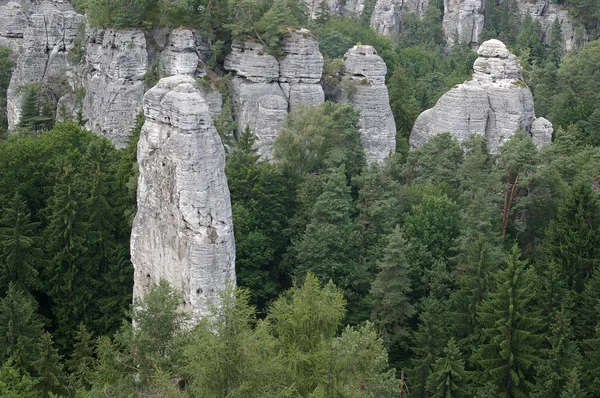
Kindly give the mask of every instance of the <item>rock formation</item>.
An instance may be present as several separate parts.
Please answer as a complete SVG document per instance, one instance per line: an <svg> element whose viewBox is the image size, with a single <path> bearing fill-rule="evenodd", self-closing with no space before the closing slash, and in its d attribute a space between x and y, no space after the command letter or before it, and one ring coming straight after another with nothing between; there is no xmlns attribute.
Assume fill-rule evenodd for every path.
<svg viewBox="0 0 600 398"><path fill-rule="evenodd" d="M47 1L45 2L34 2L24 5L17 2L10 2L0 8L0 45L5 45L12 49L17 59L17 64L13 72L10 84L7 93L7 116L10 129L14 128L20 120L22 97L23 92L20 88L29 84L42 81L50 83L55 86L59 86L65 83L65 75L68 68L67 53L72 48L79 24L83 22L83 16L76 14L70 4L57 1Z"/></svg>
<svg viewBox="0 0 600 398"><path fill-rule="evenodd" d="M402 31L402 15L406 13L413 13L422 18L426 10L430 5L430 0L378 0L375 5L371 18L371 26L380 34L391 36Z"/></svg>
<svg viewBox="0 0 600 398"><path fill-rule="evenodd" d="M225 155L222 143L213 125L208 107L196 82L192 77L179 75L162 79L145 94L143 104L145 123L141 131L138 147L138 161L140 170L137 195L138 211L134 220L131 238L131 256L134 267L134 297L145 297L152 285L164 278L175 287L183 291L185 308L192 309L198 317L207 314L207 300L218 300L217 292L229 283L235 283L235 249L230 198L225 172Z"/></svg>
<svg viewBox="0 0 600 398"><path fill-rule="evenodd" d="M288 112L300 103L315 104L324 102L324 92L319 83L323 66L323 58L318 49L318 43L307 29L290 31L290 36L284 41L282 49L286 55L280 62L273 56L267 53L261 44L250 42L232 45L232 53L228 55L225 61L225 68L235 74L232 83L232 97L239 128L243 130L247 124L255 135L258 152L265 157L270 158L272 145Z"/></svg>
<svg viewBox="0 0 600 398"><path fill-rule="evenodd" d="M447 41L450 46L454 45L456 40L460 43L466 43L475 48L480 42L481 35L484 28L485 18L483 13L484 9L484 0L444 0L444 5L443 28Z"/></svg>
<svg viewBox="0 0 600 398"><path fill-rule="evenodd" d="M87 128L110 139L118 147L125 146L131 130L135 123L136 117L142 110L142 100L144 93L144 77L148 64L145 34L139 29L121 29L117 30L89 29L86 35L88 39L85 51L85 62L79 76L80 84L85 91L85 96L83 100L83 112L88 121Z"/></svg>
<svg viewBox="0 0 600 398"><path fill-rule="evenodd" d="M316 18L321 11L327 11L332 14L343 16L351 16L358 17L363 13L365 6L365 0L300 0L305 3L308 9L310 19Z"/></svg>
<svg viewBox="0 0 600 398"><path fill-rule="evenodd" d="M147 88L144 80L147 72L154 62L159 62L160 76L181 75L200 77L205 75L204 62L209 52L209 45L199 37L196 32L188 29L175 29L169 35L158 32L147 32L137 29L97 29L87 28L83 45L84 58L80 64L72 65L70 83L73 89L82 89L84 95L81 105L83 114L88 121L86 127L99 134L106 136L118 147L123 147L126 143L137 116L142 110L142 99ZM212 115L219 113L221 106L221 96L217 93L206 93ZM61 104L74 111L77 107L70 93L60 100Z"/></svg>
<svg viewBox="0 0 600 398"><path fill-rule="evenodd" d="M522 129L529 133L533 133L535 142L539 145L551 141L552 126L546 119L540 119L536 123L532 93L522 80L521 70L516 57L510 53L504 44L497 40L490 40L483 43L478 50L479 57L474 64L474 73L472 79L455 87L441 97L433 108L425 111L417 118L410 137L410 145L412 149L419 148L430 138L440 133L451 132L461 143L474 134L486 135L488 142L488 149L493 153L498 152L500 146L518 130Z"/></svg>
<svg viewBox="0 0 600 398"><path fill-rule="evenodd" d="M549 44L552 32L552 27L556 19L558 19L561 27L563 43L565 51L581 48L588 38L586 34L583 34L582 37L577 37L573 21L569 18L568 11L560 8L560 6L550 0L539 0L532 2L526 2L522 1L517 3L519 10L523 16L529 13L535 20L539 21L542 28L544 44Z"/></svg>
<svg viewBox="0 0 600 398"><path fill-rule="evenodd" d="M388 89L385 85L385 77L387 70L385 63L372 46L360 45L349 49L344 56L344 64L342 81L341 85L343 90L341 102L348 102L360 110L360 134L366 157L367 163L382 162L390 152L395 152L395 143L396 127L389 103Z"/></svg>

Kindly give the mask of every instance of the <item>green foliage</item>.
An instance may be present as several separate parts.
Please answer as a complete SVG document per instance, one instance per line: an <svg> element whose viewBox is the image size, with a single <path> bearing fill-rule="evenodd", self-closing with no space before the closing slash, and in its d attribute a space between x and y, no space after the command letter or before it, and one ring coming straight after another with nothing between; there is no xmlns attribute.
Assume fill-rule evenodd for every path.
<svg viewBox="0 0 600 398"><path fill-rule="evenodd" d="M63 366L58 351L54 346L51 334L47 332L41 336L39 351L39 357L33 363L36 375L34 378L34 390L37 396L45 398L52 397L52 394L58 394L63 391Z"/></svg>
<svg viewBox="0 0 600 398"><path fill-rule="evenodd" d="M32 370L31 366L38 357L40 353L38 345L43 333L41 320L39 316L36 312L37 306L34 300L23 292L20 287L10 284L6 295L0 302L0 360L4 363L12 362L15 369L22 373Z"/></svg>
<svg viewBox="0 0 600 398"><path fill-rule="evenodd" d="M569 289L577 293L583 292L585 284L591 277L596 267L600 266L600 255L599 251L600 243L600 226L599 205L597 195L586 181L579 181L574 184L569 193L561 205L556 219L551 222L546 232L546 238L544 244L544 250L549 261L555 262L561 266L561 275Z"/></svg>
<svg viewBox="0 0 600 398"><path fill-rule="evenodd" d="M496 288L480 306L478 317L483 333L483 341L475 355L483 371L483 380L494 384L497 394L518 397L526 397L531 390L534 376L534 364L539 360L542 337L539 333L542 326L541 319L532 306L536 292L534 286L535 281L533 270L527 267L527 262L520 260L521 253L515 244L508 256L506 268L499 270L496 275Z"/></svg>
<svg viewBox="0 0 600 398"><path fill-rule="evenodd" d="M372 284L371 293L373 300L373 308L371 318L375 325L379 327L380 333L390 351L396 350L406 344L407 337L409 336L408 321L414 314L415 310L409 299L408 294L411 290L409 275L409 264L404 249L406 243L398 226L389 236L389 241L384 251L383 259L377 263L380 270Z"/></svg>
<svg viewBox="0 0 600 398"><path fill-rule="evenodd" d="M288 115L283 127L276 139L274 145L274 157L284 169L300 173L308 173L323 172L329 167L344 164L349 175L356 175L365 164L364 155L359 135L359 114L351 105L326 102L320 105L312 106L300 106Z"/></svg>
<svg viewBox="0 0 600 398"><path fill-rule="evenodd" d="M452 337L444 349L444 357L437 359L432 368L432 372L427 379L427 389L432 393L431 398L459 398L469 396L465 388L469 378L467 373L464 368L464 362L460 357L460 350L455 340Z"/></svg>
<svg viewBox="0 0 600 398"><path fill-rule="evenodd" d="M3 290L11 283L26 291L30 291L38 286L38 270L44 262L43 240L39 235L39 222L31 222L27 206L17 191L11 202L4 210L3 216L0 220L0 265L2 269L2 275L0 279Z"/></svg>
<svg viewBox="0 0 600 398"><path fill-rule="evenodd" d="M233 219L235 227L236 249L236 274L238 285L249 289L251 296L251 303L258 307L259 311L264 311L266 304L280 293L286 278L280 264L282 255L288 243L284 231L287 226L293 194L288 188L289 184L285 175L277 168L266 161L261 160L254 147L255 139L250 130L246 127L227 159L226 171L232 202Z"/></svg>

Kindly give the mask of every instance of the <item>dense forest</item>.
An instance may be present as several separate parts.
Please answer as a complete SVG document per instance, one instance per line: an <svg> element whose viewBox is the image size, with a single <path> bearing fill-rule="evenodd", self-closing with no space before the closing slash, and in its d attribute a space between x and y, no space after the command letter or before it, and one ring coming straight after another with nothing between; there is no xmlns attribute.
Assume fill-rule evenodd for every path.
<svg viewBox="0 0 600 398"><path fill-rule="evenodd" d="M211 316L190 329L189 314L177 311L182 294L162 282L141 302L131 305L133 272L129 256L129 238L136 209L137 141L144 119L140 116L126 148L116 149L108 139L85 130L83 116L57 123L43 85L25 86L20 126L8 134L6 117L6 94L14 62L9 49L0 47L0 293L0 397L464 397L600 397L600 40L594 40L600 26L600 3L594 0L558 0L591 40L574 52L564 53L559 23L554 25L548 45L543 44L540 24L516 11L512 0L486 0L485 37L501 39L519 57L526 82L533 92L537 112L554 123L553 143L538 150L527 133L519 131L495 154L488 154L485 138L476 135L461 146L449 133L436 136L418 150L408 151L408 136L419 113L433 106L443 93L470 77L476 53L465 44L447 48L441 23L443 4L434 1L423 17L403 15L403 32L393 38L378 35L368 24L373 2L368 2L361 18L331 16L324 3L317 19L309 20L304 4L294 0L175 0L79 0L73 3L93 27L194 27L212 40L210 66L228 89L222 63L233 40L244 38L259 40L276 56L289 26L310 28L325 59L323 86L335 77L345 50L357 43L373 45L388 67L387 85L397 129L397 151L382 164L367 166L359 136L359 112L349 105L331 103L301 107L290 113L276 141L273 161L265 161L255 152L253 132L234 123L230 103L214 122L228 148L226 169L235 225L237 286L221 292L221 305L213 307Z"/></svg>

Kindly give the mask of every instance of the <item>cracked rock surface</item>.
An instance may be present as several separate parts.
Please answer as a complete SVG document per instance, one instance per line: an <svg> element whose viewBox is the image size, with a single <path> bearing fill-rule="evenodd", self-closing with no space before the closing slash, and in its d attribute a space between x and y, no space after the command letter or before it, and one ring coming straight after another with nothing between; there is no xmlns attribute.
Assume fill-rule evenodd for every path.
<svg viewBox="0 0 600 398"><path fill-rule="evenodd" d="M7 93L7 116L10 129L16 127L20 120L23 92L20 88L29 84L43 81L59 85L63 83L68 68L67 53L73 46L73 42L77 34L77 28L83 21L83 16L74 12L70 3L58 1L48 1L20 2L12 1L0 8L0 45L5 45L12 49L17 61Z"/></svg>
<svg viewBox="0 0 600 398"><path fill-rule="evenodd" d="M360 133L367 163L381 163L391 152L395 152L396 143L395 139L396 127L392 112L389 103L388 89L385 85L386 66L383 60L372 46L362 45L349 49L344 56L344 67L342 79L342 87L345 87L341 102L349 103L360 110Z"/></svg>
<svg viewBox="0 0 600 398"><path fill-rule="evenodd" d="M474 64L474 73L472 79L458 85L442 96L433 108L425 111L417 118L410 137L411 150L419 148L432 137L440 133L449 132L460 142L468 140L471 135L477 134L486 136L490 153L497 153L503 144L520 129L534 135L534 140L539 147L552 139L552 125L545 119L536 122L532 93L523 81L519 64L516 56L509 52L505 45L497 40L490 40L483 43L478 50L479 57Z"/></svg>
<svg viewBox="0 0 600 398"><path fill-rule="evenodd" d="M235 74L232 80L232 98L237 121L240 131L248 125L256 137L256 146L259 154L266 158L271 158L274 141L287 114L299 104L318 104L324 102L324 93L320 83L323 66L323 58L318 49L318 43L307 29L292 30L281 46L285 55L280 61L266 52L262 45L254 42L237 43L232 46L232 53L227 56L224 66Z"/></svg>
<svg viewBox="0 0 600 398"><path fill-rule="evenodd" d="M235 248L230 197L225 172L225 152L219 136L214 127L208 106L194 78L189 76L177 75L162 79L144 95L144 107L145 122L141 132L138 147L139 176L137 197L138 209L133 225L131 239L131 256L134 267L134 298L145 297L152 285L164 278L184 293L184 309L192 310L197 317L208 314L208 301L218 304L217 292L235 281Z"/></svg>
<svg viewBox="0 0 600 398"><path fill-rule="evenodd" d="M413 13L423 18L425 11L430 5L430 0L377 0L372 14L370 23L372 27L380 34L391 36L402 31L402 15L406 13Z"/></svg>

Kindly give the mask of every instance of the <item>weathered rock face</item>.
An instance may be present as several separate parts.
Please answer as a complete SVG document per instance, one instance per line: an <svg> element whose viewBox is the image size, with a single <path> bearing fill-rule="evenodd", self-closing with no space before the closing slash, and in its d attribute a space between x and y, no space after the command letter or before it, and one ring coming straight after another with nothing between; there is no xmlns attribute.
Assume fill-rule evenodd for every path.
<svg viewBox="0 0 600 398"><path fill-rule="evenodd" d="M141 131L138 147L138 159L140 171L137 197L138 211L134 220L131 239L131 256L134 267L134 298L145 297L152 285L164 278L175 287L183 291L185 308L193 310L197 316L207 315L207 301L218 302L217 292L225 288L228 283L235 283L235 249L230 198L225 172L225 155L222 143L213 125L208 107L195 80L188 76L178 75L162 79L144 95L145 123Z"/></svg>
<svg viewBox="0 0 600 398"><path fill-rule="evenodd" d="M206 50L209 50L209 46L200 39L195 32L189 29L174 29L168 37L168 42L160 57L161 67L161 75L168 76L180 74L198 77L203 77L206 73L204 62L206 58Z"/></svg>
<svg viewBox="0 0 600 398"><path fill-rule="evenodd" d="M316 104L324 102L324 92L319 83L323 66L323 58L318 49L318 44L306 28L290 32L290 36L284 42L282 48L286 55L280 62L266 52L261 44L249 42L232 46L232 53L225 59L225 68L235 73L232 83L232 97L239 128L243 130L247 124L255 135L258 152L266 158L270 158L273 143L288 112L300 103L309 104Z"/></svg>
<svg viewBox="0 0 600 398"><path fill-rule="evenodd" d="M485 18L483 13L484 9L484 0L444 0L444 6L443 27L447 42L451 47L457 39L459 43L466 43L471 46L477 46L480 42L480 38L484 28Z"/></svg>
<svg viewBox="0 0 600 398"><path fill-rule="evenodd" d="M89 29L86 34L88 39L85 51L85 63L79 76L81 86L85 91L82 109L85 116L88 120L87 128L110 139L118 147L125 146L131 130L135 123L136 117L142 110L142 100L144 93L144 77L148 64L145 34L139 29L121 29L117 30Z"/></svg>
<svg viewBox="0 0 600 398"><path fill-rule="evenodd" d="M531 133L532 139L535 145L540 148L551 143L553 131L553 127L552 123L543 117L538 117L532 124L531 129Z"/></svg>
<svg viewBox="0 0 600 398"><path fill-rule="evenodd" d="M73 70L70 76L70 84L73 89L82 88L85 94L81 106L83 114L88 121L86 127L99 134L106 136L118 147L125 146L137 116L142 112L142 105L145 88L144 77L156 57L160 59L160 74L166 76L179 74L200 77L205 74L204 62L209 51L209 45L199 37L196 32L188 29L175 29L169 34L158 32L144 32L138 29L99 29L87 28L85 34L85 57L81 64L71 66ZM221 94L207 93L213 115L221 110ZM72 93L60 99L59 104L76 111L77 107L72 101Z"/></svg>
<svg viewBox="0 0 600 398"><path fill-rule="evenodd" d="M361 139L364 149L367 163L382 162L390 152L395 152L395 143L396 127L389 103L388 89L385 85L386 66L382 58L378 56L376 51L372 46L355 46L347 51L344 57L344 75L342 79L342 86L346 86L345 92L342 97L341 102L348 102L360 110L360 129Z"/></svg>
<svg viewBox="0 0 600 398"><path fill-rule="evenodd" d="M434 108L425 111L417 118L410 137L411 149L417 149L433 136L447 131L455 136L459 142L466 141L473 133L487 136L489 152L497 153L500 146L518 130L522 129L530 133L535 132L535 142L540 144L551 141L552 125L546 120L539 120L532 129L535 119L532 93L522 80L521 71L516 57L508 51L503 43L497 40L490 40L483 43L478 50L479 58L475 61L473 78L447 92L438 101Z"/></svg>
<svg viewBox="0 0 600 398"><path fill-rule="evenodd" d="M327 10L328 9L330 13L342 16L353 16L358 17L363 13L365 5L365 0L302 0L308 8L309 16L312 20L318 16L320 9L323 9L323 4Z"/></svg>
<svg viewBox="0 0 600 398"><path fill-rule="evenodd" d="M68 68L67 59L67 53L72 48L79 24L83 22L83 16L75 13L69 3L49 1L45 2L34 2L26 6L12 1L3 7L6 14L0 16L0 22L1 36L0 45L5 44L18 55L16 67L12 75L11 82L7 92L7 115L9 127L13 128L19 123L21 111L22 92L19 88L31 83L44 81L59 85L66 81L65 75Z"/></svg>
<svg viewBox="0 0 600 398"><path fill-rule="evenodd" d="M430 5L430 0L378 0L374 8L371 18L371 25L379 34L388 35L394 35L402 30L402 15L406 13L412 13L416 14L422 18L426 10Z"/></svg>
<svg viewBox="0 0 600 398"><path fill-rule="evenodd" d="M534 2L522 1L517 3L519 10L523 16L529 13L535 20L539 21L542 28L544 44L549 44L551 39L552 27L556 19L558 19L561 27L564 50L569 51L575 49L581 48L588 39L586 34L583 32L580 38L576 32L573 22L569 17L568 11L561 9L559 5L554 3L550 0L538 0Z"/></svg>

